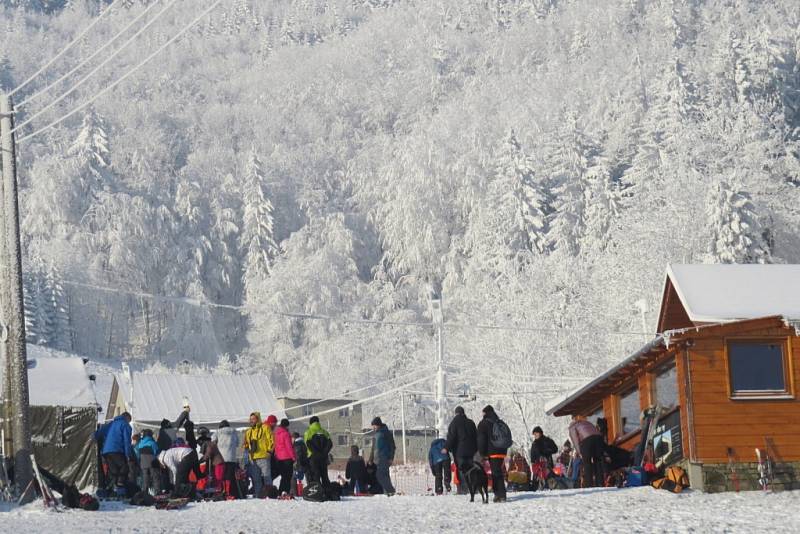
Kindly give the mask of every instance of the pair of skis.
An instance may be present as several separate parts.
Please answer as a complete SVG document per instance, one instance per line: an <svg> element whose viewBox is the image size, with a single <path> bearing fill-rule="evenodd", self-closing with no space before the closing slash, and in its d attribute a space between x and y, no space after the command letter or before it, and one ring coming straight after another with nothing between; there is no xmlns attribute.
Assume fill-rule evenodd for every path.
<svg viewBox="0 0 800 534"><path fill-rule="evenodd" d="M773 463L770 451L769 439L765 437L765 448L763 452L757 447L755 450L758 461L759 483L763 491L769 491L772 489L774 473L773 472Z"/></svg>
<svg viewBox="0 0 800 534"><path fill-rule="evenodd" d="M54 510L59 512L63 510L61 505L44 479L38 467L34 454L31 454L30 457L32 470L34 477L29 483L25 490L21 494L18 504L22 504L27 501L27 497L38 488L44 502L45 508Z"/></svg>

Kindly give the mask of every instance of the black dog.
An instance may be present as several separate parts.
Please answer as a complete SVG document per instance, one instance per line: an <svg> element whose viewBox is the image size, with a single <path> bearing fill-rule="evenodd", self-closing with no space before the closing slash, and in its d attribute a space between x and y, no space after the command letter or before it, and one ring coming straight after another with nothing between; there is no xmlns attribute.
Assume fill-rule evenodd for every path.
<svg viewBox="0 0 800 534"><path fill-rule="evenodd" d="M481 465L476 462L463 473L463 478L467 485L470 495L470 502L474 502L474 499L476 492L480 492L483 504L488 504L488 478Z"/></svg>

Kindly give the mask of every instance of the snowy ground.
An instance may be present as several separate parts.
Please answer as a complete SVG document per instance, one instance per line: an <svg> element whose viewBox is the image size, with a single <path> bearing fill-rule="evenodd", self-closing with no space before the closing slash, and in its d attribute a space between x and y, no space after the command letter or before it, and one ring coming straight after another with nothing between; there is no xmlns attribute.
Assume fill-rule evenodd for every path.
<svg viewBox="0 0 800 534"><path fill-rule="evenodd" d="M504 504L472 504L462 496L429 497L383 496L344 499L337 503L309 503L301 501L245 501L193 504L177 511L132 508L118 503L105 503L99 512L68 511L63 513L45 511L39 502L20 508L0 513L0 531L16 534L50 532L217 532L348 533L402 532L415 533L456 532L472 534L487 532L644 532L744 532L800 533L800 515L796 513L800 500L800 491L769 494L750 492L711 495L693 492L677 495L645 487L630 489L569 490L544 493L510 494L511 500Z"/></svg>

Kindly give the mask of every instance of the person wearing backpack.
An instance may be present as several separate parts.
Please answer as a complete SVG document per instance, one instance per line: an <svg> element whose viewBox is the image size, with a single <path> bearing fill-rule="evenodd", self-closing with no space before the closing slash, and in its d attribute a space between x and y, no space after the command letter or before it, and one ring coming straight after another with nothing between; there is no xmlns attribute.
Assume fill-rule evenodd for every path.
<svg viewBox="0 0 800 534"><path fill-rule="evenodd" d="M370 457L370 461L374 461L377 469L376 474L377 479L387 497L395 494L395 489L391 482L390 473L390 467L393 462L396 448L393 435L386 425L382 421L380 417L375 417L370 424L376 433Z"/></svg>
<svg viewBox="0 0 800 534"><path fill-rule="evenodd" d="M308 452L308 463L309 471L308 475L309 485L313 482L326 488L331 484L328 475L328 457L333 445L329 433L321 427L318 416L312 416L309 420L310 425L304 435L304 439Z"/></svg>
<svg viewBox="0 0 800 534"><path fill-rule="evenodd" d="M446 441L440 438L433 441L430 446L428 455L429 465L435 481L435 495L442 495L446 487L448 494L451 490L451 462L450 455L442 452L444 450Z"/></svg>
<svg viewBox="0 0 800 534"><path fill-rule="evenodd" d="M489 459L494 497L493 502L506 502L506 490L503 472L504 461L508 450L512 443L512 438L510 430L506 423L499 418L490 404L482 409L483 418L477 428L477 435L478 451L481 456Z"/></svg>
<svg viewBox="0 0 800 534"><path fill-rule="evenodd" d="M550 438L544 435L542 428L537 426L533 429L532 434L533 440L530 451L530 455L531 465L533 465L542 459L546 460L548 466L551 470L553 467L553 455L558 452L558 448L555 442Z"/></svg>

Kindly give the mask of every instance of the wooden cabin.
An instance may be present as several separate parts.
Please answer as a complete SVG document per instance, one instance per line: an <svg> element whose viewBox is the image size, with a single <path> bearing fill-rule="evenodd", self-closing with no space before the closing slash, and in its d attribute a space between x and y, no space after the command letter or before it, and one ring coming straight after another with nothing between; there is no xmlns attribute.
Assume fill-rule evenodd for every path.
<svg viewBox="0 0 800 534"><path fill-rule="evenodd" d="M741 489L758 489L757 448L769 452L775 466L775 489L799 489L800 485L800 398L800 265L670 265L667 270L655 338L615 366L577 390L548 404L547 413L556 416L579 415L593 421L603 417L608 423L607 441L631 450L641 441L640 414L648 407L657 405L662 408L653 443L658 464L681 464L687 469L692 487L710 492L736 489L733 481L738 478ZM736 476L731 476L730 456Z"/></svg>

